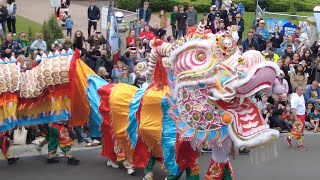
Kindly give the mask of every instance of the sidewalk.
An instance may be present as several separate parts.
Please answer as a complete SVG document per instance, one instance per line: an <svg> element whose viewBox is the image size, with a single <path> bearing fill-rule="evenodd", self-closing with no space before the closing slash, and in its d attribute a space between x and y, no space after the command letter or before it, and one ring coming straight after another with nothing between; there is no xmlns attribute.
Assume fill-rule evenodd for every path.
<svg viewBox="0 0 320 180"><path fill-rule="evenodd" d="M50 8L50 2L46 0L16 0L18 8L17 10L17 14L40 24L42 24L48 17L54 13L54 8ZM86 38L88 35L87 31L88 26L87 17L87 10L90 2L84 1L72 1L69 10L69 12L74 22L73 34L77 30L81 30ZM160 25L160 20L158 16L152 14L150 22L151 27L156 24ZM101 1L101 3L97 2L97 6L108 5L108 1ZM168 30L166 34L171 35L171 28L168 24ZM133 16L128 19L125 19L126 22L128 22L134 18L136 18ZM97 29L100 30L100 22L98 22ZM126 15L129 14L125 11L122 12ZM65 36L66 34L66 30L64 30Z"/></svg>

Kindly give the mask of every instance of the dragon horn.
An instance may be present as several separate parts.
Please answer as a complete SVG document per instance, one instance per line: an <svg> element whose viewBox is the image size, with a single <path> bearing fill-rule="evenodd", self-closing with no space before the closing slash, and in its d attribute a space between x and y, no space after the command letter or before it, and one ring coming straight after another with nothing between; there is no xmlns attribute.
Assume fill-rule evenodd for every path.
<svg viewBox="0 0 320 180"><path fill-rule="evenodd" d="M205 29L205 22L203 21L201 21L198 26L196 32L197 35L204 35Z"/></svg>

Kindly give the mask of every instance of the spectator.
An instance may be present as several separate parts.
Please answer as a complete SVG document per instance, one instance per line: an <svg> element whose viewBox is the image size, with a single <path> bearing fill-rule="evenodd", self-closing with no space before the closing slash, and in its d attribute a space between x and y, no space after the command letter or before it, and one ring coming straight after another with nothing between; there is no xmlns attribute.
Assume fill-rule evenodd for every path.
<svg viewBox="0 0 320 180"><path fill-rule="evenodd" d="M127 65L130 68L130 72L133 72L134 68L135 64L136 66L137 60L137 49L134 47L132 48L127 49L127 50L122 57L122 60L126 66ZM128 58L127 56L128 53Z"/></svg>
<svg viewBox="0 0 320 180"><path fill-rule="evenodd" d="M47 45L45 41L43 39L42 33L38 33L36 37L36 39L31 45L30 49L33 51L35 56L37 55L41 55L42 56L45 51L46 53L47 49Z"/></svg>
<svg viewBox="0 0 320 180"><path fill-rule="evenodd" d="M139 20L143 19L148 25L151 18L151 10L149 8L149 2L145 1L147 2L144 2L143 8L142 6L139 10Z"/></svg>
<svg viewBox="0 0 320 180"><path fill-rule="evenodd" d="M113 80L114 83L119 83L119 78L121 75L123 71L123 62L119 61L117 61L116 65L113 66L115 67L113 67L111 76Z"/></svg>
<svg viewBox="0 0 320 180"><path fill-rule="evenodd" d="M180 38L185 36L186 35L187 21L187 14L188 13L184 12L184 7L183 5L179 5L179 12L177 14L177 20L176 25L178 28L178 37Z"/></svg>
<svg viewBox="0 0 320 180"><path fill-rule="evenodd" d="M14 37L16 34L16 16L17 6L15 2L14 1L16 0L7 0L7 6L6 6L8 13L7 20L8 32L12 32Z"/></svg>
<svg viewBox="0 0 320 180"><path fill-rule="evenodd" d="M222 0L212 0L212 4L210 5L220 8L222 4Z"/></svg>
<svg viewBox="0 0 320 180"><path fill-rule="evenodd" d="M213 34L217 33L219 30L219 25L220 17L221 19L220 13L216 13L214 17L214 20L212 21L211 22L210 28Z"/></svg>
<svg viewBox="0 0 320 180"><path fill-rule="evenodd" d="M256 28L256 33L261 35L266 41L269 40L269 32L265 27L265 22L264 20L260 20L259 23L259 25L257 29Z"/></svg>
<svg viewBox="0 0 320 180"><path fill-rule="evenodd" d="M307 72L310 76L309 81L308 79L308 84L311 84L314 79L314 78L311 77L311 66L314 62L314 60L311 55L311 51L310 50L306 50L303 54L301 58L303 60L305 60L307 66L306 67L306 74Z"/></svg>
<svg viewBox="0 0 320 180"><path fill-rule="evenodd" d="M226 31L225 21L222 19L220 19L219 22L219 30L218 28L220 34L221 33L222 33Z"/></svg>
<svg viewBox="0 0 320 180"><path fill-rule="evenodd" d="M14 46L13 37L12 33L7 33L6 38L6 39L3 43L2 41L1 47L0 54L1 52L1 57L4 58L4 57L11 58L9 57L14 56Z"/></svg>
<svg viewBox="0 0 320 180"><path fill-rule="evenodd" d="M26 66L25 71L30 70L32 70L34 66L34 60L30 59L26 59L25 64L25 68Z"/></svg>
<svg viewBox="0 0 320 180"><path fill-rule="evenodd" d="M252 26L250 29L251 33L252 31L254 35L253 34L253 38L257 41L259 45L259 49L256 50L262 51L266 49L266 41L263 37L263 36L257 33L256 32L257 27L256 26Z"/></svg>
<svg viewBox="0 0 320 180"><path fill-rule="evenodd" d="M230 9L232 4L232 0L224 0L222 5L220 6L224 5L226 10L228 11L226 12L230 12Z"/></svg>
<svg viewBox="0 0 320 180"><path fill-rule="evenodd" d="M23 32L22 31L19 35L19 36L14 42L14 47L15 55L17 56L21 54L25 56L26 58L29 54L29 43L27 39L26 38L26 34Z"/></svg>
<svg viewBox="0 0 320 180"><path fill-rule="evenodd" d="M290 82L292 86L293 91L295 88L296 90L296 88L299 84L303 86L304 87L306 86L308 78L305 74L303 68L304 68L302 64L300 62L299 65L298 64L297 68L293 74L292 74L290 78Z"/></svg>
<svg viewBox="0 0 320 180"><path fill-rule="evenodd" d="M311 85L305 89L304 96L306 103L311 103L315 104L316 103L320 104L320 91L319 82L315 80L316 81L313 81Z"/></svg>
<svg viewBox="0 0 320 180"><path fill-rule="evenodd" d="M233 3L231 5L231 9L230 7L229 12L231 12L233 15L234 16L238 13L237 8L237 4Z"/></svg>
<svg viewBox="0 0 320 180"><path fill-rule="evenodd" d="M93 35L90 36L87 41L89 43L91 51L93 49L91 48L101 49L101 46L105 44L106 44L106 40L102 34L101 36L101 32L96 32L96 30L93 34Z"/></svg>
<svg viewBox="0 0 320 180"><path fill-rule="evenodd" d="M277 129L281 132L285 131L290 132L291 130L290 124L285 122L285 121L282 117L283 113L285 109L285 105L284 105L280 103L276 106L273 107L275 107L271 116L271 118L269 118L270 122L270 127L272 127L272 126Z"/></svg>
<svg viewBox="0 0 320 180"><path fill-rule="evenodd" d="M133 47L135 47L137 51L138 55L137 53L137 59L140 59L145 57L145 53L146 49L145 46L143 46L141 39L137 38L136 40L135 38L135 42Z"/></svg>
<svg viewBox="0 0 320 180"><path fill-rule="evenodd" d="M280 30L279 26L275 26L275 32L271 35L271 39L270 40L272 43L272 47L275 48L276 54L281 55L284 53L281 51L281 47L280 46L283 41L283 36L280 32Z"/></svg>
<svg viewBox="0 0 320 180"><path fill-rule="evenodd" d="M191 4L189 4L189 7L187 11L186 10L187 16L187 23L188 27L197 26L198 21L198 17L197 12L194 8L195 7Z"/></svg>
<svg viewBox="0 0 320 180"><path fill-rule="evenodd" d="M2 0L0 0L0 23L2 26L2 28L5 35L6 33L6 19L8 16L8 11L4 4L4 1Z"/></svg>
<svg viewBox="0 0 320 180"><path fill-rule="evenodd" d="M242 42L242 38L244 30L244 19L243 21L242 17L240 13L237 13L235 17L235 24L237 25L238 29L238 33L239 39L238 43L241 43Z"/></svg>
<svg viewBox="0 0 320 180"><path fill-rule="evenodd" d="M215 19L215 17L217 13L217 9L216 5L212 5L210 8L210 12L208 16L210 22L212 23Z"/></svg>
<svg viewBox="0 0 320 180"><path fill-rule="evenodd" d="M233 17L233 14L229 12L227 16L227 18L225 22L226 27L233 26L231 25L236 25L236 23Z"/></svg>
<svg viewBox="0 0 320 180"><path fill-rule="evenodd" d="M62 48L66 50L73 48L72 47L72 43L70 37L66 36L64 39L63 43L62 44Z"/></svg>
<svg viewBox="0 0 320 180"><path fill-rule="evenodd" d="M318 56L320 54L317 52L320 52L320 40L316 41L312 44L311 49L313 53L312 55L314 58Z"/></svg>
<svg viewBox="0 0 320 180"><path fill-rule="evenodd" d="M122 74L120 74L118 81L119 79L119 83L125 83L131 85L133 84L133 76L130 72L130 70L128 66L126 65L123 66L123 70Z"/></svg>
<svg viewBox="0 0 320 180"><path fill-rule="evenodd" d="M295 44L294 43L292 36L291 37L290 35L286 37L284 42L283 43L282 42L280 46L282 50L286 56L289 55L291 56L291 60L292 58L292 56L294 52L296 52L297 48ZM289 47L291 47L290 51L289 48Z"/></svg>
<svg viewBox="0 0 320 180"><path fill-rule="evenodd" d="M301 34L301 29L302 28L299 27L295 28L295 31L293 35L292 34L295 44L300 44L301 40L300 42L300 37L302 33Z"/></svg>
<svg viewBox="0 0 320 180"><path fill-rule="evenodd" d="M77 30L74 35L73 44L74 51L76 49L78 49L82 51L82 53L85 53L86 50L85 50L87 47L85 37L84 37L82 32L79 30Z"/></svg>
<svg viewBox="0 0 320 180"><path fill-rule="evenodd" d="M147 25L146 25L143 30L140 34L139 37L145 45L145 43L148 44L149 44L150 40L154 39L156 37L154 33L151 31L150 32L150 27Z"/></svg>
<svg viewBox="0 0 320 180"><path fill-rule="evenodd" d="M261 100L257 102L257 105L260 110L264 109L268 108L267 107L270 103L268 101L268 96L264 93L262 93L261 98Z"/></svg>
<svg viewBox="0 0 320 180"><path fill-rule="evenodd" d="M130 30L129 33L129 34L126 39L126 43L127 49L129 47L133 47L135 42L134 43L135 39L135 31L134 30Z"/></svg>
<svg viewBox="0 0 320 180"><path fill-rule="evenodd" d="M289 44L284 46L282 45L286 42L283 42L281 46L282 46L282 50L284 50L284 57L285 57L289 56L291 60L292 59L293 59L294 52L293 48L295 47L291 44Z"/></svg>
<svg viewBox="0 0 320 180"><path fill-rule="evenodd" d="M268 53L264 54L264 55L266 59L267 60L275 62L278 62L280 58L276 53L275 55L275 51L273 47L271 47L268 49Z"/></svg>
<svg viewBox="0 0 320 180"><path fill-rule="evenodd" d="M141 19L139 22L139 25L137 29L136 36L137 37L139 37L140 33L141 33L145 26L147 26L147 23L143 20L145 19Z"/></svg>
<svg viewBox="0 0 320 180"><path fill-rule="evenodd" d="M312 67L312 74L314 74L314 79L319 82L320 82L320 56L317 56L316 59L315 63Z"/></svg>
<svg viewBox="0 0 320 180"><path fill-rule="evenodd" d="M160 13L160 28L164 30L166 30L168 25L167 24L168 22L166 14L164 10L161 10Z"/></svg>
<svg viewBox="0 0 320 180"><path fill-rule="evenodd" d="M315 108L314 111L315 112L313 112L309 115L311 124L314 126L314 133L317 133L318 131L319 124L320 118L320 113L319 115L320 110L319 108Z"/></svg>
<svg viewBox="0 0 320 180"><path fill-rule="evenodd" d="M68 15L68 19L67 17L65 24L67 29L67 36L71 37L72 33L73 26L74 24L72 18L71 20L71 15Z"/></svg>
<svg viewBox="0 0 320 180"><path fill-rule="evenodd" d="M245 52L249 50L249 46L252 45L254 45L255 49L259 51L260 49L259 50L259 45L257 41L252 37L254 36L253 32L249 31L251 32L248 32L247 38L242 42L243 50Z"/></svg>
<svg viewBox="0 0 320 180"><path fill-rule="evenodd" d="M291 71L290 66L290 59L289 57L283 60L283 64L281 68L281 69L284 73L285 75L284 79L288 82L289 88L289 92L291 95L292 91L292 87L290 81L290 75ZM278 60L280 61L283 59Z"/></svg>
<svg viewBox="0 0 320 180"><path fill-rule="evenodd" d="M97 75L108 82L109 83L113 82L111 80L111 76L107 71L105 67L102 66L98 68L98 70Z"/></svg>
<svg viewBox="0 0 320 180"><path fill-rule="evenodd" d="M170 24L172 28L172 35L176 40L177 36L177 28L176 23L177 19L178 7L176 6L173 7L173 12L171 14L171 19Z"/></svg>
<svg viewBox="0 0 320 180"><path fill-rule="evenodd" d="M208 18L208 13L204 12L203 15L203 19L200 21L203 22L205 25L205 29L210 29L210 22Z"/></svg>
<svg viewBox="0 0 320 180"><path fill-rule="evenodd" d="M274 84L272 86L272 97L274 101L279 101L279 96L280 96L284 93L288 93L289 91L289 87L288 82L284 79L285 75L283 71L281 71L279 76L275 79Z"/></svg>
<svg viewBox="0 0 320 180"><path fill-rule="evenodd" d="M289 62L294 65L295 68L301 61L299 53L294 53L291 58L291 55L293 53L290 53L286 56L291 60L292 57L292 61ZM290 49L289 50L290 52Z"/></svg>
<svg viewBox="0 0 320 180"><path fill-rule="evenodd" d="M90 6L89 6L87 11L88 21L88 37L92 36L91 35L91 27L93 26L95 32L97 29L97 23L100 19L100 10L95 4L96 1L94 0L90 0Z"/></svg>
<svg viewBox="0 0 320 180"><path fill-rule="evenodd" d="M220 8L219 7L219 12L221 16L221 19L226 20L227 20L228 13L230 13L227 9L225 4L222 4ZM231 14L233 15L232 12Z"/></svg>
<svg viewBox="0 0 320 180"><path fill-rule="evenodd" d="M292 114L291 110L291 106L289 102L288 104L285 105L285 108L282 114L282 118L289 127L292 128L293 122Z"/></svg>

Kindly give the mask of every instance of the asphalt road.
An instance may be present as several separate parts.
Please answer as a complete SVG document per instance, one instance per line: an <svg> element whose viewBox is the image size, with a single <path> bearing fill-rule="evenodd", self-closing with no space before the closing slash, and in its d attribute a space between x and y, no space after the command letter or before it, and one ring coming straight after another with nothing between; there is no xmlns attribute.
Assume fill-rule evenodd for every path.
<svg viewBox="0 0 320 180"><path fill-rule="evenodd" d="M308 147L308 151L302 152L299 151L294 148L288 148L282 136L278 141L277 144L278 157L274 157L273 160L257 163L253 160L256 155L265 156L269 149L265 148L259 152L255 150L250 155L237 155L235 160L232 161L234 171L236 175L236 180L319 180L319 170L320 158L319 154L320 150L320 136L316 135L306 135L305 139L305 143ZM137 179L142 179L143 175L143 170L139 168L136 172L136 176L128 176L124 168L118 169L113 169L106 166L106 160L99 156L100 148L95 149L87 149L74 152L75 155L81 159L81 164L78 166L68 166L65 159L61 159L59 164L48 165L44 163L46 159L45 155L26 157L21 158L17 164L9 166L2 159L0 162L0 179L21 180L54 180L61 179L90 180L102 180L115 179L119 180L124 179L132 180ZM201 172L202 178L206 171L210 160L210 155L208 152L199 158ZM153 173L155 173L154 180L162 180L166 176L158 166Z"/></svg>

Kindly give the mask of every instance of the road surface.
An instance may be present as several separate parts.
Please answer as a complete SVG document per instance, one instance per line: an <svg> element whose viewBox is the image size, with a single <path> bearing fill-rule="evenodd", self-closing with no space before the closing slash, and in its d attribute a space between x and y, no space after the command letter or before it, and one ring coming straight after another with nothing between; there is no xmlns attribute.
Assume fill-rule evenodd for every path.
<svg viewBox="0 0 320 180"><path fill-rule="evenodd" d="M142 179L143 175L143 169L137 169L136 176L131 176L127 175L125 169L113 169L106 166L106 160L99 156L100 148L94 148L78 150L74 154L82 160L80 166L68 166L65 159L61 159L61 163L57 164L49 165L45 163L46 158L45 155L22 157L16 165L8 166L4 160L0 160L0 169L1 179L20 180L54 180L58 179L93 180L123 179L134 180ZM320 158L319 154L320 150L320 136L311 134L312 135L306 135L305 142L308 147L308 151L303 152L299 151L294 148L288 148L284 140L283 136L278 140L277 145L278 157L266 162L261 162L258 164L252 161L253 157L259 153L253 151L250 155L237 155L235 160L232 160L233 169L236 176L236 180L312 180L319 179L319 166ZM210 159L210 154L206 153L198 159L200 163L201 177L203 178L208 166ZM159 167L155 167L155 180L160 180L164 179L165 175ZM266 154L266 149L260 150L260 154Z"/></svg>

